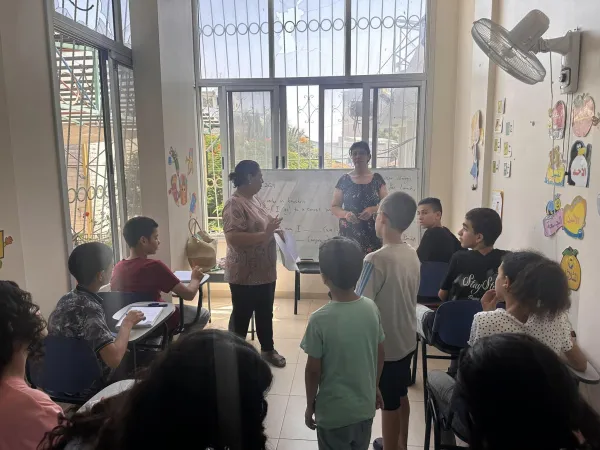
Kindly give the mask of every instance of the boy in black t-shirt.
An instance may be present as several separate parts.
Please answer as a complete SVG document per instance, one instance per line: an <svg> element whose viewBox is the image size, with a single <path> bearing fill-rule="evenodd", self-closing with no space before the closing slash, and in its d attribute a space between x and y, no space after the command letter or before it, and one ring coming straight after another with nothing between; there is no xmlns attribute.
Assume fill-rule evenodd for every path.
<svg viewBox="0 0 600 450"><path fill-rule="evenodd" d="M417 251L418 256L421 262L442 262L449 263L454 253L461 249L461 244L454 234L447 228L443 226L441 222L442 216L442 205L438 198L429 197L423 199L419 202L417 214L419 225L425 229Z"/></svg>
<svg viewBox="0 0 600 450"><path fill-rule="evenodd" d="M502 223L500 217L492 208L476 208L471 210L466 214L462 229L458 233L462 247L472 251L456 252L451 259L448 272L439 292L439 298L443 301L451 300L468 299L479 301L485 292L493 288L498 269L506 252L494 248L495 243L502 231ZM431 339L432 331L435 313L424 306L418 305L417 310L418 321L422 326L422 331L429 342Z"/></svg>

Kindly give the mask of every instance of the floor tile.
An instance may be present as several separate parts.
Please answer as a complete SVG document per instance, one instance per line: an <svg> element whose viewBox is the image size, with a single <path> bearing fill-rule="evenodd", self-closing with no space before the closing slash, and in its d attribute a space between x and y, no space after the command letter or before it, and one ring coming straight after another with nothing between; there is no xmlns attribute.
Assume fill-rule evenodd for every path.
<svg viewBox="0 0 600 450"><path fill-rule="evenodd" d="M311 313L317 310L329 302L329 300L316 300L316 299L311 301L311 306L310 304L309 312Z"/></svg>
<svg viewBox="0 0 600 450"><path fill-rule="evenodd" d="M425 431L424 406L424 402L410 402L411 410L409 422L408 446L416 446L422 449L423 447ZM371 442L376 438L381 437L382 433L381 411L378 410L374 419L373 424L371 438Z"/></svg>
<svg viewBox="0 0 600 450"><path fill-rule="evenodd" d="M274 336L276 338L292 338L301 339L304 335L306 327L307 321L305 320L284 319L280 319L274 318L273 322Z"/></svg>
<svg viewBox="0 0 600 450"><path fill-rule="evenodd" d="M266 434L269 439L277 439L279 438L283 423L289 398L287 395L268 395L267 399L268 403L268 410L265 422Z"/></svg>
<svg viewBox="0 0 600 450"><path fill-rule="evenodd" d="M266 445L267 450L276 450L278 445L278 439L270 439L270 437L267 441L267 447Z"/></svg>
<svg viewBox="0 0 600 450"><path fill-rule="evenodd" d="M415 384L409 387L408 388L408 397L411 402L417 401L424 402L423 391L423 378L421 370L417 370L417 374Z"/></svg>
<svg viewBox="0 0 600 450"><path fill-rule="evenodd" d="M295 372L291 389L291 395L306 397L305 382L305 364L303 363L301 364L297 364Z"/></svg>
<svg viewBox="0 0 600 450"><path fill-rule="evenodd" d="M279 439L279 443L277 449L278 450L318 450L318 446L317 441L301 440Z"/></svg>
<svg viewBox="0 0 600 450"><path fill-rule="evenodd" d="M304 422L304 415L306 408L306 397L290 396L285 414L281 431L279 438L284 439L317 440L316 431L308 429Z"/></svg>
<svg viewBox="0 0 600 450"><path fill-rule="evenodd" d="M310 301L299 302L297 314L294 314L294 303L293 299L282 299L275 301L274 310L274 316L278 318L305 319L308 317L310 309Z"/></svg>
<svg viewBox="0 0 600 450"><path fill-rule="evenodd" d="M279 395L290 395L292 385L297 364L288 364L283 368L272 368L273 378L273 382L269 393Z"/></svg>
<svg viewBox="0 0 600 450"><path fill-rule="evenodd" d="M288 364L293 364L297 363L301 353L303 352L300 346L301 339L297 338L280 338L275 335L275 347L279 353L285 357Z"/></svg>

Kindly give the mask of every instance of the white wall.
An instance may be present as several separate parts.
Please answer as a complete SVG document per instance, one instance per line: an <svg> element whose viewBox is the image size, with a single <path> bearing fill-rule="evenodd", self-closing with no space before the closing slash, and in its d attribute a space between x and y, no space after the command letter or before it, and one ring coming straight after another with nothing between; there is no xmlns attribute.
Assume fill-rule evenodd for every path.
<svg viewBox="0 0 600 450"><path fill-rule="evenodd" d="M190 268L185 255L185 244L189 234L188 225L192 193L199 195L199 172L195 104L191 2L176 0L131 0L132 48L133 52L140 163L143 214L153 217L159 224L162 243L157 256L168 264L174 270L184 270ZM185 175L188 181L186 205L180 201L178 206L168 192L171 186L171 178L175 173L175 166L167 163L169 150L172 146L178 154L181 174ZM186 160L189 152L192 148L193 160L193 173L189 175ZM198 206L196 213L201 212Z"/></svg>
<svg viewBox="0 0 600 450"><path fill-rule="evenodd" d="M0 152L2 175L0 201L0 227L15 238L15 243L7 248L0 277L14 279L33 294L34 301L40 305L44 314L50 313L57 301L70 288L67 267L65 226L61 196L61 187L51 85L52 81L48 40L49 35L43 2L36 0L0 0L0 37L3 75L0 79Z"/></svg>
<svg viewBox="0 0 600 450"><path fill-rule="evenodd" d="M546 204L553 196L553 187L543 183L548 163L548 153L553 146L547 130L548 110L551 104L550 89L550 57L546 55L537 55L548 71L545 82L532 86L519 82L498 68L489 87L494 92L494 101L506 97L505 120L514 120L514 135L501 137L512 144L513 154L512 176L505 179L501 173L491 174L491 159L485 160L482 169L491 189L504 190L504 231L496 246L507 249L534 248L559 261L563 250L570 245L580 251L579 260L583 268L581 289L573 294L572 320L577 330L580 343L596 367L600 367L600 333L597 322L600 312L600 287L596 282L595 277L600 268L597 255L600 250L600 219L596 205L596 198L600 189L600 176L594 168L593 156L589 188L564 187L555 190L562 195L563 206L579 194L588 201L588 209L585 238L581 241L570 238L562 231L552 238L544 238L542 224ZM600 102L600 25L597 20L600 15L600 2L590 1L573 2L566 0L505 0L498 3L498 19L502 25L509 29L531 9L541 9L550 19L550 28L544 37L557 37L578 26L583 30L579 92L588 92ZM478 17L473 7L480 0L461 3L459 34L459 58L457 91L453 203L455 228L459 223L465 211L474 206L489 205L489 195L474 200L469 185L467 157L468 151L469 119L475 108L483 102L480 96L475 102L472 98L480 88L476 74L482 53L477 46L472 45L470 35L471 22ZM600 129L595 126L583 142L600 146ZM555 79L560 68L560 56L552 55ZM600 409L600 392L596 389L590 397ZM565 98L555 83L555 101ZM487 136L488 154L490 154L493 136ZM568 149L574 140L573 136L564 146ZM465 98L470 95L472 99L470 103Z"/></svg>

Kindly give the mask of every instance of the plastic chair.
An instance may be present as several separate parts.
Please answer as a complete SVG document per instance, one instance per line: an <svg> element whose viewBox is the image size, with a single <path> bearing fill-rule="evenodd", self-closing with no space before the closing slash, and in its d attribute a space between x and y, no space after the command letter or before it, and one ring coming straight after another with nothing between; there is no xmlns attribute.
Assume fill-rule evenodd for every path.
<svg viewBox="0 0 600 450"><path fill-rule="evenodd" d="M300 274L321 274L319 261L309 260L300 260L297 264L299 270L295 272L295 284L294 307L294 315L297 315L298 301L299 303L301 290L300 281Z"/></svg>
<svg viewBox="0 0 600 450"><path fill-rule="evenodd" d="M60 336L47 336L43 342L43 357L37 361L28 359L26 367L26 376L27 380L33 388L40 388L44 391L56 402L83 405L102 387L102 370L95 353L86 341L73 338L68 338Z"/></svg>
<svg viewBox="0 0 600 450"><path fill-rule="evenodd" d="M439 289L448 271L449 264L444 262L426 261L421 263L420 274L420 283L417 302L435 309L442 303L438 296ZM417 345L412 360L412 367L411 384L415 383L416 379L418 360L419 335L417 333ZM431 298L438 298L438 301L430 301Z"/></svg>
<svg viewBox="0 0 600 450"><path fill-rule="evenodd" d="M482 307L479 301L473 300L457 300L445 302L437 309L433 326L433 330L432 342L422 342L422 358L423 380L425 386L427 382L427 359L453 360L458 358L460 352L463 348L467 347L473 320L475 314L482 311ZM432 345L446 355L427 355L427 344ZM429 398L428 397L427 389L424 389L424 400L426 406Z"/></svg>
<svg viewBox="0 0 600 450"><path fill-rule="evenodd" d="M421 263L420 278L420 284L418 294L419 297L437 298L440 287L448 271L449 264L444 262L439 262L427 261Z"/></svg>

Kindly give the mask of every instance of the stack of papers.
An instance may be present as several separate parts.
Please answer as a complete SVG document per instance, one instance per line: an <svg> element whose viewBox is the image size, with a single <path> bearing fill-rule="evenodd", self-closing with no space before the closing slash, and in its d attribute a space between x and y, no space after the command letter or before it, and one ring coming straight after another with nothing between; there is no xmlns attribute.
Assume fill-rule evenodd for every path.
<svg viewBox="0 0 600 450"><path fill-rule="evenodd" d="M116 328L119 329L124 319L129 311L134 310L142 312L146 318L134 326L134 328L151 328L154 324L164 308L162 307L148 307L132 306L121 318L117 323Z"/></svg>
<svg viewBox="0 0 600 450"><path fill-rule="evenodd" d="M300 260L297 250L295 240L291 232L287 230L283 232L284 238L283 240L277 232L275 235L275 239L281 253L284 266L291 271L299 271L297 264Z"/></svg>

